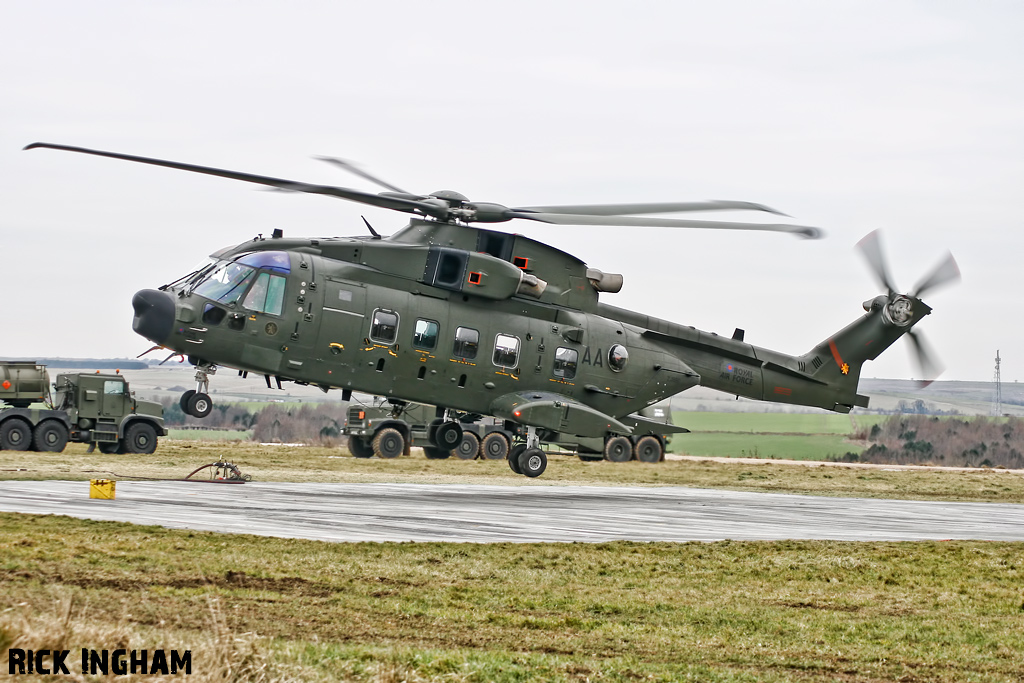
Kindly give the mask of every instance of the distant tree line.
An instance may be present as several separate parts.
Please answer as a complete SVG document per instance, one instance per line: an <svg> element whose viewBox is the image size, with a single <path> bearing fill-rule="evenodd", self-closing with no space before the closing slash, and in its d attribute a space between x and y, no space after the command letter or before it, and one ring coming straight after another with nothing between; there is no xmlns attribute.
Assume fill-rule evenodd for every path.
<svg viewBox="0 0 1024 683"><path fill-rule="evenodd" d="M269 403L258 409L252 411L243 404L215 403L212 412L205 418L198 418L185 414L177 399L166 397L159 400L163 407L165 424L169 427L190 427L210 429L241 430L252 430L252 440L260 442L300 443L327 446L339 445L348 439L340 434L344 424L347 404L331 403L307 403L299 407Z"/></svg>
<svg viewBox="0 0 1024 683"><path fill-rule="evenodd" d="M51 369L78 369L85 368L105 370L121 369L126 370L145 369L150 366L144 361L129 359L61 359L32 357L34 358L4 358L4 360L28 362L33 362L44 365Z"/></svg>
<svg viewBox="0 0 1024 683"><path fill-rule="evenodd" d="M854 439L866 441L871 445L861 454L851 453L834 459L849 462L863 462L879 464L907 464L1024 469L1024 420L1019 418L993 419L978 417L967 419L929 417L916 415L894 415L883 422L853 435Z"/></svg>
<svg viewBox="0 0 1024 683"><path fill-rule="evenodd" d="M169 427L191 427L213 429L247 430L252 428L257 420L259 412L250 411L243 405L227 403L215 403L210 414L204 418L197 418L187 414L183 411L177 398L164 397L158 400L163 407L165 424Z"/></svg>
<svg viewBox="0 0 1024 683"><path fill-rule="evenodd" d="M331 403L307 403L299 407L271 404L261 410L253 425L253 439L258 442L301 443L326 446L334 446L348 440L340 434L344 426L347 404Z"/></svg>

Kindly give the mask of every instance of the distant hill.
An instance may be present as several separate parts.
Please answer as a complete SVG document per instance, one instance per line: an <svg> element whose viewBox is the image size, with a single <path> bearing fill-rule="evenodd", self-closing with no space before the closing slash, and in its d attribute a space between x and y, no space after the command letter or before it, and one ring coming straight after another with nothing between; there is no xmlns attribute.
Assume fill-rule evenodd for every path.
<svg viewBox="0 0 1024 683"><path fill-rule="evenodd" d="M102 359L38 358L7 358L3 360L13 361L32 362L44 365L52 369L84 368L93 369L145 369L150 366L147 362L134 359Z"/></svg>

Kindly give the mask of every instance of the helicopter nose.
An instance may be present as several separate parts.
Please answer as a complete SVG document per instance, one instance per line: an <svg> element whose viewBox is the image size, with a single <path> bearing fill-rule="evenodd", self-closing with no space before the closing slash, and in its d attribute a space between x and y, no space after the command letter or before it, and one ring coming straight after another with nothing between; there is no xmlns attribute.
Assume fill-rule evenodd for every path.
<svg viewBox="0 0 1024 683"><path fill-rule="evenodd" d="M136 333L159 344L163 343L171 336L175 317L175 306L173 298L165 292L151 289L146 289L138 292L133 296L132 305L134 310L133 329Z"/></svg>

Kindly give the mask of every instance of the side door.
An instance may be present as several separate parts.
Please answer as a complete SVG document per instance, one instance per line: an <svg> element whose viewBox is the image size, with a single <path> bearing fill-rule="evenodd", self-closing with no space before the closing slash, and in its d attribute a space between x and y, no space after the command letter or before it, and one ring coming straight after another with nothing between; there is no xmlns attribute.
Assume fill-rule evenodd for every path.
<svg viewBox="0 0 1024 683"><path fill-rule="evenodd" d="M125 381L120 379L105 379L103 383L101 399L101 409L100 413L101 417L119 418L127 412L126 402L130 401L130 397L126 394L127 389L127 385Z"/></svg>

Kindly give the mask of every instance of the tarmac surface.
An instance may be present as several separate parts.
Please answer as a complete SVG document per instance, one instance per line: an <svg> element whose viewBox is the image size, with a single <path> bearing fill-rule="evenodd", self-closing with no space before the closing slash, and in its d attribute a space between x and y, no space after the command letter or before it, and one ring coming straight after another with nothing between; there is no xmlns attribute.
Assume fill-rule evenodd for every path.
<svg viewBox="0 0 1024 683"><path fill-rule="evenodd" d="M820 539L866 541L897 541L960 539L1024 541L1024 505L917 501L823 497L671 487L499 486L463 485L262 483L232 484L117 481L115 500L90 499L88 481L5 481L0 489L0 510L156 525L173 528L346 542L361 541L538 542L673 541Z"/></svg>

